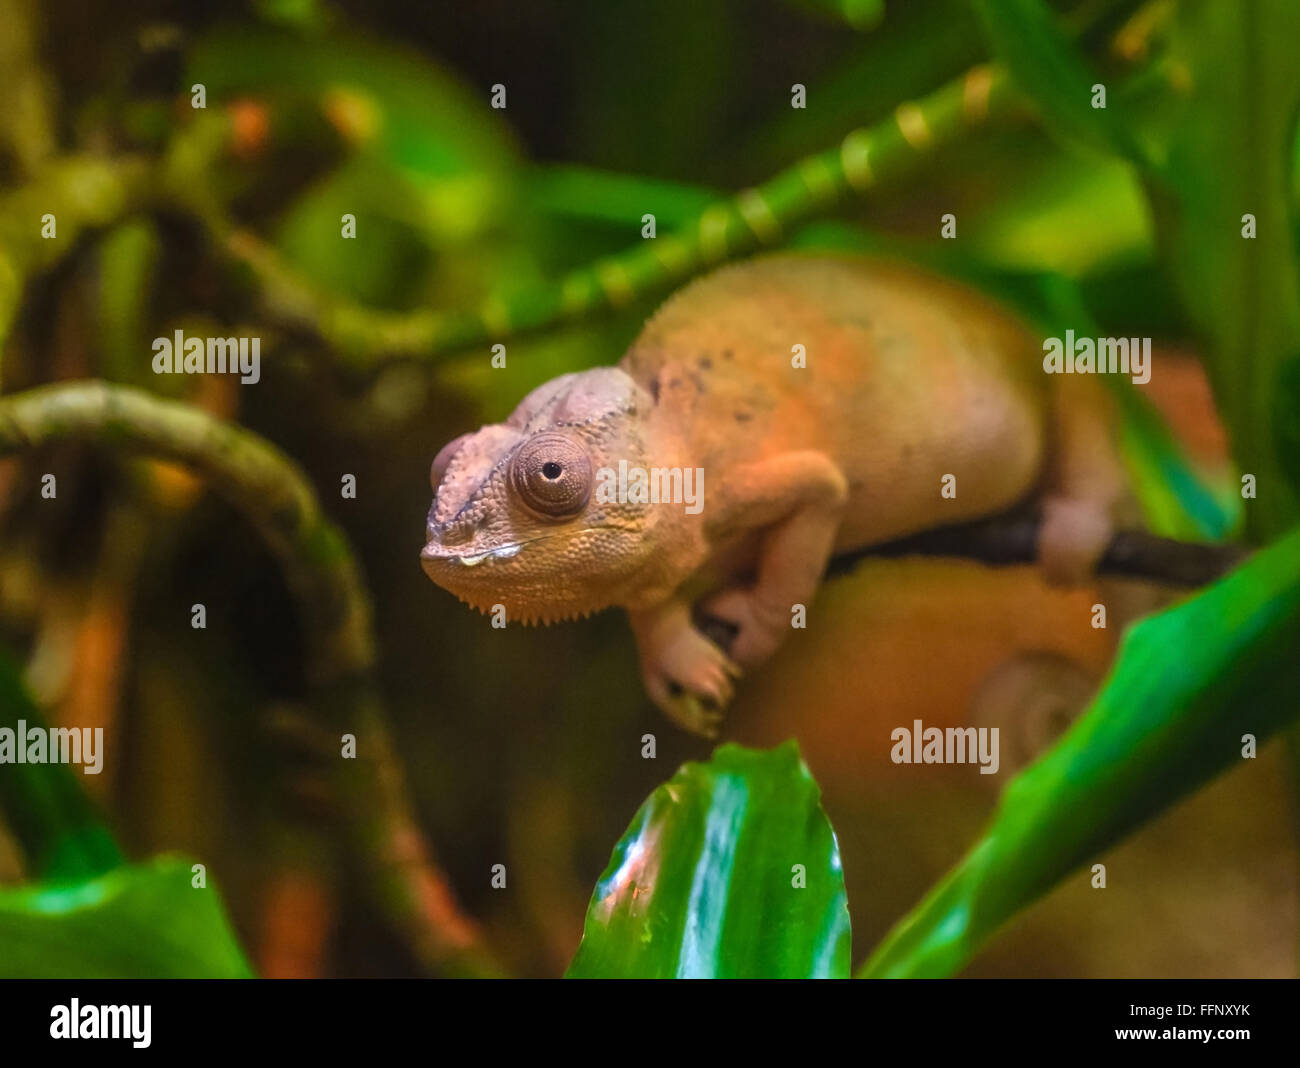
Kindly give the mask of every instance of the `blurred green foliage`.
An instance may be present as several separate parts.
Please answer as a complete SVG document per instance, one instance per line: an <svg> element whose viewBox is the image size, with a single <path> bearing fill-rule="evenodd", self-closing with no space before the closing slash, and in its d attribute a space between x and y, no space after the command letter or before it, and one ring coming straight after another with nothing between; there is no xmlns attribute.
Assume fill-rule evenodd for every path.
<svg viewBox="0 0 1300 1068"><path fill-rule="evenodd" d="M40 876L53 880L74 880L97 876L120 865L124 858L96 806L87 797L76 777L80 771L63 764L7 764L0 778L0 809L14 835L26 851L31 869ZM46 719L22 683L16 664L7 653L0 649L0 726L17 734L20 722L28 729L46 730Z"/></svg>
<svg viewBox="0 0 1300 1068"><path fill-rule="evenodd" d="M32 871L40 877L29 886L0 890L0 976L7 978L113 978L242 977L252 975L214 887L193 887L191 861L164 857L141 865L125 865L115 840L77 781L80 769L57 763L7 765L0 779L0 808L19 840L28 848ZM21 721L28 730L45 728L44 717L27 694L9 657L0 655L0 725L14 730Z"/></svg>
<svg viewBox="0 0 1300 1068"><path fill-rule="evenodd" d="M1293 187L1297 109L1300 105L1300 66L1295 61L1294 44L1300 37L1300 8L1289 0L1260 0L1238 6L1207 0L1187 0L1177 6L1150 62L1161 75L1162 91L1154 107L1117 91L1105 107L1095 107L1093 85L1105 85L1058 29L1042 0L979 3L992 44L1013 72L1018 84L1040 104L1051 129L1135 165L1147 186L1159 225L1162 256L1180 291L1187 314L1207 344L1208 366L1219 407L1231 430L1237 460L1260 480L1261 492L1248 524L1257 539L1274 536L1297 519L1295 472L1300 459L1282 456L1282 424L1297 404L1282 368L1300 359L1300 269L1297 265L1297 219Z"/></svg>

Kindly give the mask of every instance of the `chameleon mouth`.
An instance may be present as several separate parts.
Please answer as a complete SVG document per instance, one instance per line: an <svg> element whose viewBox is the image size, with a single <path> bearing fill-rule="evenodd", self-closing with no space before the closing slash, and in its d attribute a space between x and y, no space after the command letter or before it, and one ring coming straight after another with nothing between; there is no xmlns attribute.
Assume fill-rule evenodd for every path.
<svg viewBox="0 0 1300 1068"><path fill-rule="evenodd" d="M480 552L459 554L442 550L440 546L433 542L427 543L421 552L421 559L427 569L430 564L450 564L468 567L473 567L494 559L502 560L509 559L517 555L523 547L537 541L546 540L554 534L491 548Z"/></svg>
<svg viewBox="0 0 1300 1068"><path fill-rule="evenodd" d="M579 534L627 530L623 525L610 523L568 531L559 531L477 552L456 552L442 545L435 535L420 553L422 568L431 580L469 606L485 614L508 603L511 621L529 625L546 624L583 618L608 606L609 602L573 585L577 578L565 581L553 574L536 577L523 576L512 583L504 564L524 548L543 541L570 538ZM511 584L508 592L496 589L503 581Z"/></svg>
<svg viewBox="0 0 1300 1068"><path fill-rule="evenodd" d="M557 538L571 538L582 534L610 530L625 529L617 524L606 524L599 526L582 528L574 531L557 532L473 553L459 554L445 551L434 540L427 543L421 552L421 559L428 571L429 564L452 564L464 567L474 567L491 560L506 560L514 557L526 546Z"/></svg>
<svg viewBox="0 0 1300 1068"><path fill-rule="evenodd" d="M514 544L500 547L477 554L457 556L450 558L455 560L461 565L468 567L476 566L486 560L499 558L507 559L516 555L521 548L521 544Z"/></svg>

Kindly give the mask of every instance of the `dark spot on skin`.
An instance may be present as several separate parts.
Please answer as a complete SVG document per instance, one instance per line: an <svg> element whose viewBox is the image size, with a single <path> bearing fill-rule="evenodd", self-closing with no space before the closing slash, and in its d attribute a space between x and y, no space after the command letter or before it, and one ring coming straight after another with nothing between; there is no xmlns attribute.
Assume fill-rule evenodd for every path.
<svg viewBox="0 0 1300 1068"><path fill-rule="evenodd" d="M668 389L674 389L678 388L681 384L681 380L677 378L672 378L668 383Z"/></svg>
<svg viewBox="0 0 1300 1068"><path fill-rule="evenodd" d="M734 353L729 349L724 349L721 354L724 359L729 360L733 359Z"/></svg>
<svg viewBox="0 0 1300 1068"><path fill-rule="evenodd" d="M660 383L657 375L649 384L649 391L656 406L659 402L660 398Z"/></svg>
<svg viewBox="0 0 1300 1068"><path fill-rule="evenodd" d="M711 370L713 365L711 358L707 356L701 356L697 361L697 366L702 370Z"/></svg>
<svg viewBox="0 0 1300 1068"><path fill-rule="evenodd" d="M752 413L745 411L738 411L734 413L735 420L739 423L746 423L753 419Z"/></svg>

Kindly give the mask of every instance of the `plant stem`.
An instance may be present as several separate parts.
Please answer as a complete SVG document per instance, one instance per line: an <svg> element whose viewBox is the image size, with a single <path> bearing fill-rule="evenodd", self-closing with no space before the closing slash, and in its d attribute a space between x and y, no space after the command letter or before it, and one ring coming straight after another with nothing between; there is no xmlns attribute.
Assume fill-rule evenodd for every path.
<svg viewBox="0 0 1300 1068"><path fill-rule="evenodd" d="M620 254L566 274L559 282L521 293L491 295L475 310L448 312L422 310L411 313L379 312L325 293L291 270L271 247L255 235L208 215L209 231L225 253L248 268L261 283L266 313L278 322L317 335L333 347L344 362L360 370L390 358L430 359L455 350L577 321L666 290L709 267L779 243L805 223L912 171L921 160L1003 110L1012 96L1002 67L978 65L920 100L899 105L889 119L850 132L837 146L804 158L763 183L710 205L677 232L644 241Z"/></svg>

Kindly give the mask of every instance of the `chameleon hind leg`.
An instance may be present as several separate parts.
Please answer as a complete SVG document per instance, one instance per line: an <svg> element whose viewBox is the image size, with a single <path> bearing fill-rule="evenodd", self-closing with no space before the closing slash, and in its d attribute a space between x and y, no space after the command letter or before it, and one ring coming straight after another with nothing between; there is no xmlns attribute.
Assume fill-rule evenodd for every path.
<svg viewBox="0 0 1300 1068"><path fill-rule="evenodd" d="M1117 520L1132 510L1123 463L1118 452L1116 404L1107 387L1093 375L1062 375L1054 382L1051 464L1046 474L1039 539L1039 558L1047 582L1059 586L1081 586L1090 580L1114 532Z"/></svg>

